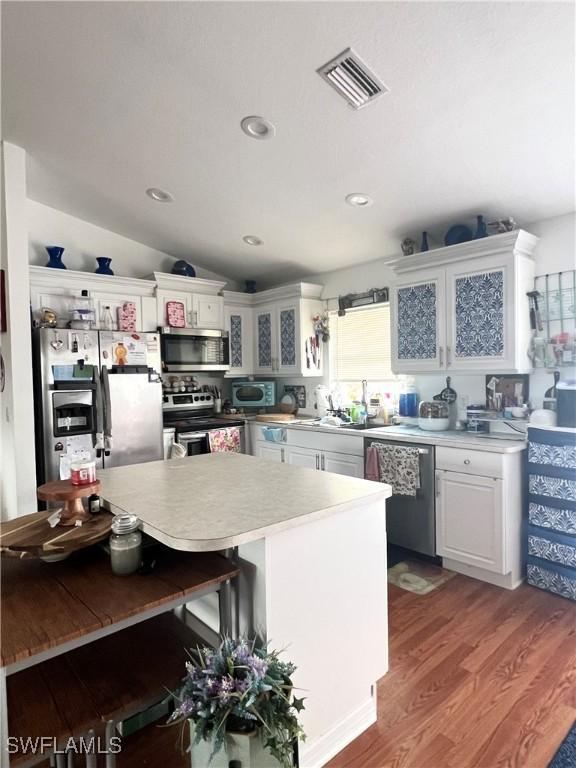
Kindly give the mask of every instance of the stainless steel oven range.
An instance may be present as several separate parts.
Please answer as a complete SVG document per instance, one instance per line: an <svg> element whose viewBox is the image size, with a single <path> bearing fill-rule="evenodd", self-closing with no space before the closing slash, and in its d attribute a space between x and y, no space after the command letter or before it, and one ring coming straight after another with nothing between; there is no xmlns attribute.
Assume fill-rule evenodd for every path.
<svg viewBox="0 0 576 768"><path fill-rule="evenodd" d="M175 428L175 441L184 447L188 456L210 453L210 442L209 435L210 431L234 427L239 427L241 452L245 453L245 438L244 421L224 418L214 414L214 399L212 394L200 390L179 394L163 394L163 424L165 428Z"/></svg>

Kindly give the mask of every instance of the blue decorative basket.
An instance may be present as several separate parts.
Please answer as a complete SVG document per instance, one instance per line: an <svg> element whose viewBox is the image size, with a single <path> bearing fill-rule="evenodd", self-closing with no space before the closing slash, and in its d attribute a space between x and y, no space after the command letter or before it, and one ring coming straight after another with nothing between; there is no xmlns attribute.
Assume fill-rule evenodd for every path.
<svg viewBox="0 0 576 768"><path fill-rule="evenodd" d="M284 429L280 428L262 427L262 433L266 441L279 443L280 442L285 442L286 438L286 433Z"/></svg>

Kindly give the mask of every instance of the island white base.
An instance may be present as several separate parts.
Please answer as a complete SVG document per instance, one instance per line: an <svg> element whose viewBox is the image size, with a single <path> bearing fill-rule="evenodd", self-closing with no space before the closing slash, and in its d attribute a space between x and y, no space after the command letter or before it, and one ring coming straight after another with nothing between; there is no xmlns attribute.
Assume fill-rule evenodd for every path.
<svg viewBox="0 0 576 768"><path fill-rule="evenodd" d="M273 649L285 649L284 657L294 662L298 668L294 676L295 694L306 699L301 719L307 738L300 746L300 768L320 768L376 720L376 683L388 670L386 538L385 527L385 499L376 497L346 504L340 512L239 547L240 558L246 565L240 586L241 601L240 632L258 632Z"/></svg>
<svg viewBox="0 0 576 768"><path fill-rule="evenodd" d="M374 695L354 712L347 715L345 719L334 725L331 730L316 740L315 745L310 745L307 741L300 745L300 764L302 768L310 766L323 766L372 725L377 721L376 687L374 684L373 689Z"/></svg>

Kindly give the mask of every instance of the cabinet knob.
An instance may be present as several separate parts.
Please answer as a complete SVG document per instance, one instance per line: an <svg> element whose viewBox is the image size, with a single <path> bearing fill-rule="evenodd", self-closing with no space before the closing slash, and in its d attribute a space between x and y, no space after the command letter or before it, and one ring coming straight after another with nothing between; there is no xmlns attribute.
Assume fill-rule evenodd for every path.
<svg viewBox="0 0 576 768"><path fill-rule="evenodd" d="M463 463L466 465L469 465L470 464L470 460L469 459L465 459Z"/></svg>

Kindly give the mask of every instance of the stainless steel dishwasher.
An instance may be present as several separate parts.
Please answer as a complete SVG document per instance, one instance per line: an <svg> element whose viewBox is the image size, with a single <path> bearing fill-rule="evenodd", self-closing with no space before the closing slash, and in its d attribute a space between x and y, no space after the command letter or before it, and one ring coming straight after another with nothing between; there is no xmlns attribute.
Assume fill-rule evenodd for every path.
<svg viewBox="0 0 576 768"><path fill-rule="evenodd" d="M387 533L388 542L429 556L436 556L435 515L435 446L390 439L374 439L366 437L364 443L365 465L367 447L376 444L417 448L419 452L420 486L415 497L399 495L393 495L386 503Z"/></svg>

